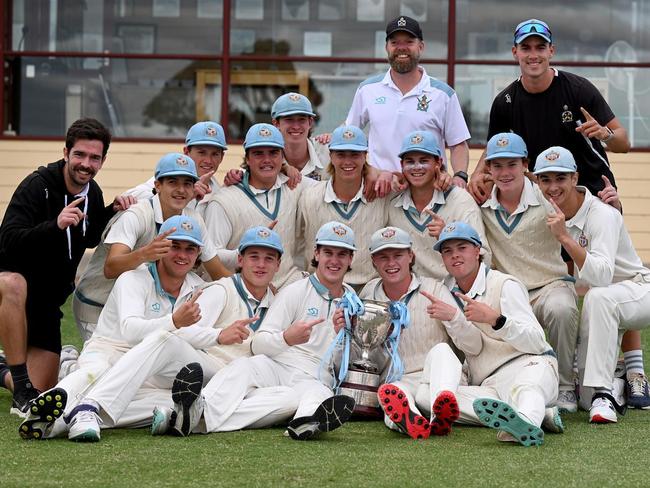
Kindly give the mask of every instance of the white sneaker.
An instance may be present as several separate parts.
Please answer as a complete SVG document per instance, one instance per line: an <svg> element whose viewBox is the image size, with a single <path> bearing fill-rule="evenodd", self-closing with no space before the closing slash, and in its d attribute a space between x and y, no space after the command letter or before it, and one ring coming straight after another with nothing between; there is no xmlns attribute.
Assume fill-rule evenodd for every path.
<svg viewBox="0 0 650 488"><path fill-rule="evenodd" d="M602 397L596 397L593 401L589 412L590 414L590 423L617 423L617 415L613 404L609 399Z"/></svg>
<svg viewBox="0 0 650 488"><path fill-rule="evenodd" d="M151 435L162 435L167 434L171 426L175 423L176 417L176 412L168 407L160 407L156 406L153 411L153 417L151 427Z"/></svg>
<svg viewBox="0 0 650 488"><path fill-rule="evenodd" d="M69 425L68 438L69 440L81 442L98 442L100 439L100 424L101 420L95 410L79 410L72 418Z"/></svg>
<svg viewBox="0 0 650 488"><path fill-rule="evenodd" d="M172 397L174 404L174 411L176 416L170 427L170 433L174 435L185 436L189 436L199 422L203 414L203 398L201 394L203 379L203 373L201 365L195 362L186 365L177 374L172 386Z"/></svg>
<svg viewBox="0 0 650 488"><path fill-rule="evenodd" d="M559 409L556 405L555 407L546 408L544 417L542 421L542 427L546 432L559 433L563 433L565 429L561 418Z"/></svg>
<svg viewBox="0 0 650 488"><path fill-rule="evenodd" d="M555 403L561 413L576 413L578 408L576 395L574 390L559 390L558 397Z"/></svg>

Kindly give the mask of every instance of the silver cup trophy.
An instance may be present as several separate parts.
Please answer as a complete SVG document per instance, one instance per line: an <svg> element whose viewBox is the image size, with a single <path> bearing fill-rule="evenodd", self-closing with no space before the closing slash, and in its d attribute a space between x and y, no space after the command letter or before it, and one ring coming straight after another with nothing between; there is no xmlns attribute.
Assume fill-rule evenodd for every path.
<svg viewBox="0 0 650 488"><path fill-rule="evenodd" d="M360 349L360 354L352 354L345 379L339 387L339 394L354 397L356 405L353 413L363 416L382 416L377 396L377 391L380 384L380 375L388 359L383 350L383 346L391 331L392 317L388 303L371 300L363 300L365 313L353 317L351 323L351 335L353 343Z"/></svg>

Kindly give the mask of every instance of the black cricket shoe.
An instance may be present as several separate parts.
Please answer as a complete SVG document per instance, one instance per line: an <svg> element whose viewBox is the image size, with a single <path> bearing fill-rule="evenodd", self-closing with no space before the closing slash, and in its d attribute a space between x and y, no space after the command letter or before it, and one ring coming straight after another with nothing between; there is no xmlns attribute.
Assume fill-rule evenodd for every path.
<svg viewBox="0 0 650 488"><path fill-rule="evenodd" d="M355 404L355 400L351 397L343 395L336 395L327 399L320 404L313 415L296 418L290 421L287 429L291 438L295 440L306 440L317 437L320 433L335 430L349 420L353 412Z"/></svg>
<svg viewBox="0 0 650 488"><path fill-rule="evenodd" d="M19 434L22 438L27 440L34 439L47 439L56 419L62 415L67 401L67 394L65 390L61 388L53 388L41 394L30 402L26 418L21 424L19 428Z"/></svg>
<svg viewBox="0 0 650 488"><path fill-rule="evenodd" d="M188 436L198 424L203 413L203 400L201 394L203 383L203 371L201 366L197 361L186 365L177 373L172 386L172 399L174 403L174 410L176 416L170 429L170 435Z"/></svg>

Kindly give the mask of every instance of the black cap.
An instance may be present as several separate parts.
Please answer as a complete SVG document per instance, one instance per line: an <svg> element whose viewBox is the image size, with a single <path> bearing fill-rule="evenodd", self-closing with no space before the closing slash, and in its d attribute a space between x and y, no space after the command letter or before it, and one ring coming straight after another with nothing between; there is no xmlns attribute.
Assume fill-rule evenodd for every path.
<svg viewBox="0 0 650 488"><path fill-rule="evenodd" d="M414 19L410 17L406 16L399 16L388 23L386 29L386 41L394 33L400 31L404 31L421 40L423 39L422 31L418 22Z"/></svg>

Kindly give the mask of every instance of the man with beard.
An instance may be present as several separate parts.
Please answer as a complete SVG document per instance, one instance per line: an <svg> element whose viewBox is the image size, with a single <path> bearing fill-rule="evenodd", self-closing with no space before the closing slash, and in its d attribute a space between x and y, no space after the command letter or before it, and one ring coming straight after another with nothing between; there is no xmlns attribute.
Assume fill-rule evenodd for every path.
<svg viewBox="0 0 650 488"><path fill-rule="evenodd" d="M115 212L126 209L133 199L118 197L113 204L105 208L101 189L93 179L104 163L111 139L110 131L95 119L79 119L68 128L62 159L37 170L23 180L14 193L5 214L0 233L0 339L6 354L6 364L0 362L0 384L14 391L12 413L23 414L29 401L38 394L37 389L46 389L56 383L61 345L60 322L62 315L60 309L74 288L74 280L78 264L86 249L97 245L105 225Z"/></svg>
<svg viewBox="0 0 650 488"><path fill-rule="evenodd" d="M345 123L362 128L369 124L369 160L372 165L382 170L401 171L398 155L401 142L407 134L415 130L426 130L435 134L439 147L450 146L451 164L454 171L454 185L466 187L469 153L467 141L470 137L455 90L446 84L427 75L423 67L418 65L424 46L422 32L418 22L409 17L401 16L388 23L386 30L386 49L391 67L386 74L380 74L367 79L359 85Z"/></svg>

